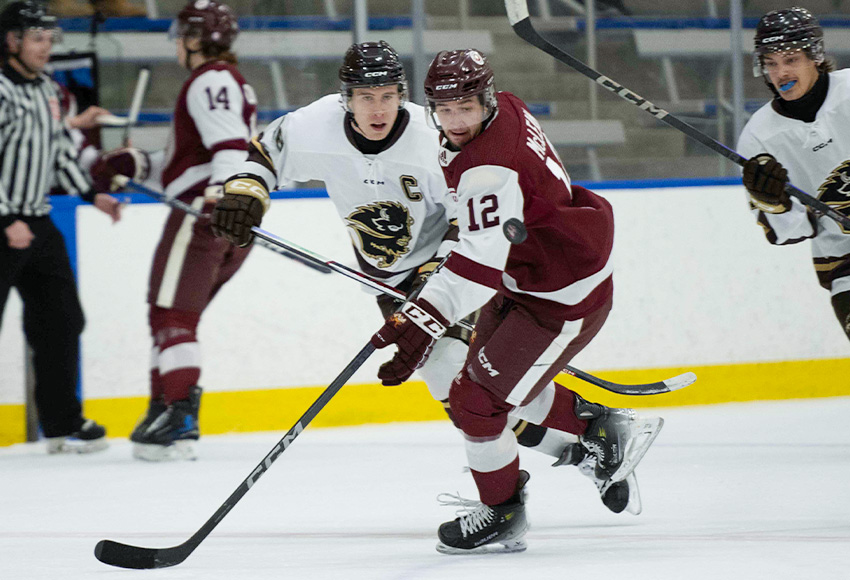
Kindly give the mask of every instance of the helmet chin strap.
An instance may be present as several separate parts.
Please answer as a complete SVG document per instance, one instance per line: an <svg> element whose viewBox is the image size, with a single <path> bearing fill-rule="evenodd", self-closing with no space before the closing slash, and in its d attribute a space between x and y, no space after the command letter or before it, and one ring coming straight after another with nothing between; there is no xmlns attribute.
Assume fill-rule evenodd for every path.
<svg viewBox="0 0 850 580"><path fill-rule="evenodd" d="M188 70L193 70L191 66L191 59L194 54L201 54L203 57L203 44L200 40L198 44L199 48L195 50L190 49L187 41L195 39L199 40L197 36L192 35L190 36L183 36L183 46L186 54L184 59L183 66Z"/></svg>
<svg viewBox="0 0 850 580"><path fill-rule="evenodd" d="M184 45L186 55L184 63L185 68L189 70L193 70L190 63L192 55L202 53L202 49L192 50L185 46L185 42Z"/></svg>
<svg viewBox="0 0 850 580"><path fill-rule="evenodd" d="M9 52L9 60L14 59L21 67L27 71L30 75L37 76L41 72L31 68L19 57L19 53L15 53Z"/></svg>

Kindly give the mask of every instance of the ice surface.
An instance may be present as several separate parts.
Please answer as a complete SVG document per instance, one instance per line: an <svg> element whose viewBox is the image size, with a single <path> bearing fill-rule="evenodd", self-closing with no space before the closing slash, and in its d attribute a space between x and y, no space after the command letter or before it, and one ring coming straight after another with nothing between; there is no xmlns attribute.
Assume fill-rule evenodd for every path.
<svg viewBox="0 0 850 580"><path fill-rule="evenodd" d="M437 525L454 516L452 509L439 507L434 497L441 491L476 497L458 434L446 422L306 430L186 561L173 569L130 571L105 566L93 557L94 545L105 538L148 547L176 546L196 532L285 432L207 437L201 441L201 459L194 463L148 464L131 460L129 443L115 439L107 452L88 456L47 456L42 443L0 448L0 580L156 579L253 580L369 580L609 578L672 580L850 578L850 441L845 437L850 398L661 409L666 426L637 470L645 509L640 516L610 514L602 505L592 483L570 467L550 468L551 459L523 449L521 462L530 472L528 552L495 556L444 556L435 551Z"/></svg>

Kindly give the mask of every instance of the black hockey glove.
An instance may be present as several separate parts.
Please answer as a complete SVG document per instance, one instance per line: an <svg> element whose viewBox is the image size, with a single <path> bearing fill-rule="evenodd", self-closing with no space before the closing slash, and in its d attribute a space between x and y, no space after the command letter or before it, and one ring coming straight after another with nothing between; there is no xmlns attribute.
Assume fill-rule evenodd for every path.
<svg viewBox="0 0 850 580"><path fill-rule="evenodd" d="M225 183L223 197L217 202L211 217L211 228L215 236L222 237L240 247L245 247L250 244L253 238L252 227L258 227L269 204L268 192L264 185L256 179L244 176L237 176Z"/></svg>
<svg viewBox="0 0 850 580"><path fill-rule="evenodd" d="M743 183L750 195L752 203L756 208L766 213L778 214L788 212L792 205L789 196L784 188L788 180L787 171L773 156L767 153L761 153L746 161L743 170Z"/></svg>
<svg viewBox="0 0 850 580"><path fill-rule="evenodd" d="M448 324L444 317L428 302L419 299L415 299L404 304L402 308L387 319L384 325L370 340L376 348L384 348L393 344L398 345L398 351L391 360L380 366L378 377L384 386L397 386L406 381L416 369L425 364L435 341L444 335Z"/></svg>

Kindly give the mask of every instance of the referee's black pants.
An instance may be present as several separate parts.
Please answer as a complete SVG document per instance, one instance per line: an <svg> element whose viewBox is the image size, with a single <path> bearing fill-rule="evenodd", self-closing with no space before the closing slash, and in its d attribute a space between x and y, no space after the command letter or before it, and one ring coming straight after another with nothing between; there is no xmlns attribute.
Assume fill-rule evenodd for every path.
<svg viewBox="0 0 850 580"><path fill-rule="evenodd" d="M81 404L76 395L79 349L79 336L84 326L84 319L72 270L63 237L49 217L21 217L29 226L35 237L28 248L22 250L9 248L5 232L0 231L0 322L10 289L15 286L23 301L23 325L25 336L34 353L35 400L42 431L46 437L66 435L78 429L82 423Z"/></svg>

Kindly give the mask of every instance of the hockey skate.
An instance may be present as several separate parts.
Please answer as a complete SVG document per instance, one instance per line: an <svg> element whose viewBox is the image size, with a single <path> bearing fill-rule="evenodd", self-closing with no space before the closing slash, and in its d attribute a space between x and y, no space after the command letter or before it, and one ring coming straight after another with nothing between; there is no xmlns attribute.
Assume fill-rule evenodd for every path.
<svg viewBox="0 0 850 580"><path fill-rule="evenodd" d="M612 513L619 513L626 511L634 515L641 514L642 507L637 479L634 472L628 475L624 480L608 485L608 480L597 478L595 472L596 458L592 455L580 444L570 444L564 450L560 458L552 466L571 465L576 465L581 474L591 479L599 491L602 502Z"/></svg>
<svg viewBox="0 0 850 580"><path fill-rule="evenodd" d="M443 523L438 530L439 541L436 547L438 552L453 555L462 554L507 553L524 551L527 547L524 537L528 529L525 507L526 492L525 486L530 476L526 471L520 470L517 490L511 498L500 504L491 506L450 494L439 494L438 501L443 505L452 505L461 506L457 513L459 517L452 521Z"/></svg>
<svg viewBox="0 0 850 580"><path fill-rule="evenodd" d="M191 388L189 399L175 401L153 419L144 430L140 429L145 420L141 422L131 437L133 444L133 456L138 459L153 461L195 460L197 456L196 444L199 438L198 417L202 389L196 386Z"/></svg>
<svg viewBox="0 0 850 580"><path fill-rule="evenodd" d="M156 419L168 409L162 399L152 399L145 414L135 427L130 436L130 440L135 443L144 443L143 436L145 432Z"/></svg>
<svg viewBox="0 0 850 580"><path fill-rule="evenodd" d="M599 491L603 494L613 485L626 479L634 470L648 450L663 426L663 419L658 417L641 418L631 409L608 408L598 404L588 402L576 395L575 413L577 417L588 421L587 429L579 438L580 442L596 460L594 474L596 478L605 481Z"/></svg>
<svg viewBox="0 0 850 580"><path fill-rule="evenodd" d="M103 450L107 448L108 444L106 438L106 429L92 420L81 419L79 426L70 434L62 436L46 438L47 450L48 454L69 453L89 453Z"/></svg>

